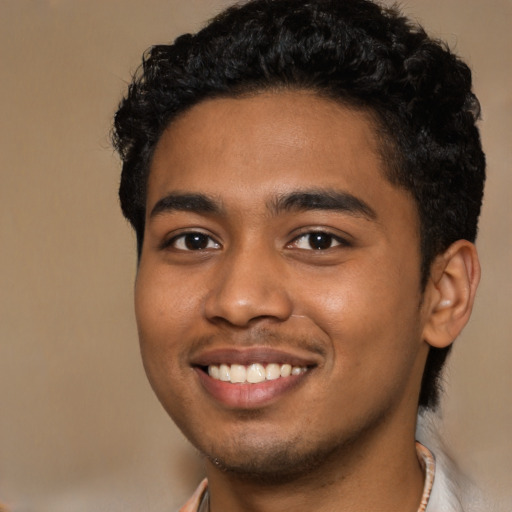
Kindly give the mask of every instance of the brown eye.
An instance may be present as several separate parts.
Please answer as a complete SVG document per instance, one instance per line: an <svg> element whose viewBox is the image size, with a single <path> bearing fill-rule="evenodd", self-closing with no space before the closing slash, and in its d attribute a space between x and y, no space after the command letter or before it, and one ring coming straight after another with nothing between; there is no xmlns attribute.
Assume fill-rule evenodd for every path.
<svg viewBox="0 0 512 512"><path fill-rule="evenodd" d="M198 232L192 232L180 235L172 239L169 245L174 248L185 251L200 251L208 249L217 249L221 246L208 235Z"/></svg>
<svg viewBox="0 0 512 512"><path fill-rule="evenodd" d="M292 245L299 249L320 251L330 249L337 246L343 245L347 245L344 240L329 233L325 232L310 232L302 235L295 239Z"/></svg>
<svg viewBox="0 0 512 512"><path fill-rule="evenodd" d="M313 233L308 236L308 242L311 249L318 250L322 250L329 249L332 245L334 240L334 236L324 233Z"/></svg>

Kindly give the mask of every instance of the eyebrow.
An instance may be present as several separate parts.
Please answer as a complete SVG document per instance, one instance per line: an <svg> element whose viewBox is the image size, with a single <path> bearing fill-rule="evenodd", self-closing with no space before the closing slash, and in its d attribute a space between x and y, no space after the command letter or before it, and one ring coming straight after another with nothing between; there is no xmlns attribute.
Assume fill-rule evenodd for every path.
<svg viewBox="0 0 512 512"><path fill-rule="evenodd" d="M342 212L355 216L363 217L369 220L375 220L377 216L375 211L363 200L347 192L330 189L312 189L314 190L297 191L280 195L267 203L267 207L273 215L278 215L283 212L294 212L313 210L330 210ZM201 214L220 214L224 212L221 202L216 198L202 194L190 193L171 193L157 201L150 214L150 218L166 213L171 213L177 211L189 211Z"/></svg>
<svg viewBox="0 0 512 512"><path fill-rule="evenodd" d="M150 214L150 219L164 213L169 213L177 211L190 211L198 213L218 214L223 210L219 201L209 196L202 194L180 193L171 193L157 201Z"/></svg>
<svg viewBox="0 0 512 512"><path fill-rule="evenodd" d="M350 214L350 215L363 217L369 220L376 220L377 216L375 210L368 205L365 201L349 193L332 189L314 189L312 190L300 191L282 195L269 203L268 207L276 215L283 211L287 211L328 210L332 210Z"/></svg>

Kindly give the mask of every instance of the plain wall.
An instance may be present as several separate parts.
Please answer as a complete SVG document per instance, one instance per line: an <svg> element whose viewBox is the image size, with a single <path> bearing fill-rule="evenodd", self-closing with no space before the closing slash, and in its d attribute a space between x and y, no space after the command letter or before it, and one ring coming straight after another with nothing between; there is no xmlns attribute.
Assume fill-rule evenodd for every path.
<svg viewBox="0 0 512 512"><path fill-rule="evenodd" d="M184 31L193 31L228 3L217 0L0 0L0 173L0 499L17 512L154 511L174 510L200 479L200 461L161 408L146 382L139 356L132 301L136 254L134 237L119 211L117 196L120 164L109 145L108 137L112 116L143 50L152 44L168 42ZM446 442L464 470L510 501L512 466L512 371L512 238L511 233L512 91L512 0L410 0L402 4L406 12L449 43L474 69L475 88L483 107L482 136L488 159L488 180L478 243L484 274L471 323L457 342L447 373L447 394L443 406Z"/></svg>

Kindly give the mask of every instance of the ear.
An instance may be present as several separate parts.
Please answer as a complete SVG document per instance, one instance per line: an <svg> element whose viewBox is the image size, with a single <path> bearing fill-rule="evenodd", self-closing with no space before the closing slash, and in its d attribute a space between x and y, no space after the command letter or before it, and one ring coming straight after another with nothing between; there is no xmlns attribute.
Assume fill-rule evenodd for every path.
<svg viewBox="0 0 512 512"><path fill-rule="evenodd" d="M431 273L425 291L423 306L426 316L423 332L423 339L430 345L437 348L444 348L450 345L460 333L468 321L472 310L475 294L480 278L480 266L476 249L473 243L466 240L459 240L454 243L441 255L437 256L431 267Z"/></svg>

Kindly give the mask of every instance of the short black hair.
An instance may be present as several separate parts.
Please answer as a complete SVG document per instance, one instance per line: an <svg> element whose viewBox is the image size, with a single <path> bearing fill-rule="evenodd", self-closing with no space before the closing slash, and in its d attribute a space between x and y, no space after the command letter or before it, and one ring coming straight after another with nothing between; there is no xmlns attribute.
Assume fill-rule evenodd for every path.
<svg viewBox="0 0 512 512"><path fill-rule="evenodd" d="M227 8L198 33L181 35L171 45L157 45L148 50L115 116L113 142L123 161L119 194L123 213L136 230L139 257L142 249L145 223L146 185L154 149L164 130L177 115L203 100L218 97L234 97L272 90L308 90L370 113L378 133L387 179L410 192L417 204L420 222L422 289L427 282L433 259L457 239L475 240L485 178L485 160L476 123L480 115L480 106L471 89L471 71L445 44L429 37L421 27L402 16L396 7L385 7L369 0L252 0ZM450 347L444 349L430 348L418 405L435 409L439 399L440 374Z"/></svg>

